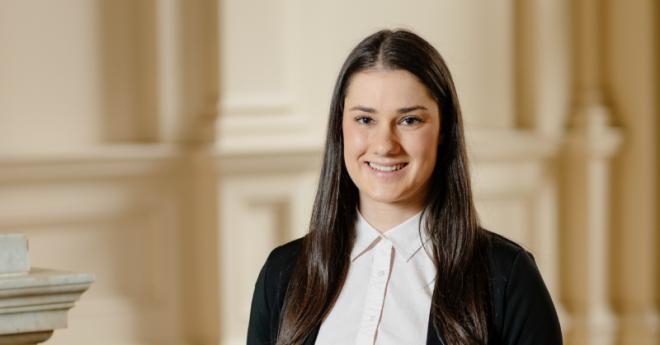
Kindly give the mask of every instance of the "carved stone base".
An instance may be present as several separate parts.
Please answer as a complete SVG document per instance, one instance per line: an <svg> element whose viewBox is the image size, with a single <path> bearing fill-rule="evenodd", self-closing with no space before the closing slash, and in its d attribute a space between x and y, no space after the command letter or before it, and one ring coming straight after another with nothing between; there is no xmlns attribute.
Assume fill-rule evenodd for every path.
<svg viewBox="0 0 660 345"><path fill-rule="evenodd" d="M0 291L0 345L32 345L44 342L49 339L55 329L65 328L67 324L67 311L72 308L82 293L88 289L95 278L90 274L69 272L38 268L30 268L27 250L27 239L24 235L16 234L0 234Z"/></svg>

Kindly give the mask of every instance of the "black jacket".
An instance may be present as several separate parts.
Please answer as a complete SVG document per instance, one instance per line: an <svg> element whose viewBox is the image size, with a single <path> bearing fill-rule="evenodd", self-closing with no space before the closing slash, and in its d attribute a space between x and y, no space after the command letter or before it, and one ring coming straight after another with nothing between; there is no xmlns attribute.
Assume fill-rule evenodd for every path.
<svg viewBox="0 0 660 345"><path fill-rule="evenodd" d="M487 232L489 239L488 253L494 312L493 328L490 345L558 345L563 343L558 318L550 296L535 263L532 255L517 244L497 234ZM266 345L274 344L279 326L284 294L291 275L292 266L302 243L302 238L276 248L271 252L258 277L254 292L249 323L247 345ZM427 335L427 345L448 345L434 333L430 317ZM314 345L318 333L318 326L307 338L305 345Z"/></svg>

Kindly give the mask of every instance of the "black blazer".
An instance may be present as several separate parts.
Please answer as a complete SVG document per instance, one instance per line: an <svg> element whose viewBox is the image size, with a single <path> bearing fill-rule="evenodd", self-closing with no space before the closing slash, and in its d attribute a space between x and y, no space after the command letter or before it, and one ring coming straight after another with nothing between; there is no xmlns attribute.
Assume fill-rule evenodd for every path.
<svg viewBox="0 0 660 345"><path fill-rule="evenodd" d="M515 243L497 234L487 232L489 239L488 253L494 312L493 328L489 345L562 345L562 339L559 321L550 296L531 254ZM247 345L274 345L280 321L280 317L285 292L290 279L292 267L303 240L299 239L275 248L270 254L259 275L256 283L252 302L247 339ZM427 345L449 345L435 334L429 317L427 337ZM319 328L317 326L303 344L311 345L315 343Z"/></svg>

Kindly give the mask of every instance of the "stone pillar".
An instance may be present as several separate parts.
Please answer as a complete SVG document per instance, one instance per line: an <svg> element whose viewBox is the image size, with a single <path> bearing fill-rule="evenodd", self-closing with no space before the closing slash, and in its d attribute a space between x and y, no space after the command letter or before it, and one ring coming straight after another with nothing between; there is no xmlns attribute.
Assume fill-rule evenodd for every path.
<svg viewBox="0 0 660 345"><path fill-rule="evenodd" d="M182 209L188 228L180 241L183 252L183 278L186 283L182 285L184 300L183 310L186 316L182 322L186 341L196 344L218 344L220 331L219 281L217 227L215 220L216 204L218 200L217 175L213 154L215 137L215 121L218 116L219 84L219 2L215 0L162 0L154 3L155 18L154 25L155 52L153 58L157 66L155 88L156 107L159 111L158 136L162 142L177 143L185 154L185 177L182 182L186 202Z"/></svg>
<svg viewBox="0 0 660 345"><path fill-rule="evenodd" d="M554 150L539 158L541 175L534 190L533 221L530 228L533 235L533 248L535 257L542 270L543 276L553 298L563 329L570 327L570 318L563 305L560 295L561 272L559 267L561 250L559 242L558 205L559 187L556 163L562 136L565 130L564 124L570 107L570 43L569 45L570 28L568 15L570 8L568 0L517 0L515 4L516 64L516 116L518 128L528 131L543 142L552 142Z"/></svg>
<svg viewBox="0 0 660 345"><path fill-rule="evenodd" d="M159 139L164 142L175 142L187 144L209 144L215 139L215 123L218 113L219 81L218 36L218 2L214 0L185 1L179 0L163 0L155 2L153 10L155 14L154 52L151 52L156 67L153 88L155 107L160 114L156 125Z"/></svg>
<svg viewBox="0 0 660 345"><path fill-rule="evenodd" d="M567 344L590 344L607 345L614 344L617 324L610 303L610 227L611 219L610 184L611 159L620 146L621 136L617 130L609 125L610 109L606 101L602 74L601 21L601 3L597 0L580 0L573 3L574 77L575 96L568 126L565 147L566 151L563 169L562 203L561 207L562 221L562 243L565 250L562 265L567 274L563 290L567 308L572 315L571 326L565 332Z"/></svg>
<svg viewBox="0 0 660 345"><path fill-rule="evenodd" d="M29 345L41 343L49 339L55 329L65 328L67 324L67 311L74 306L75 302L80 296L93 283L93 278L90 274L59 271L30 267L27 240L24 235L12 234L2 234L0 238L0 345Z"/></svg>
<svg viewBox="0 0 660 345"><path fill-rule="evenodd" d="M613 171L613 208L614 212L612 246L614 264L612 268L616 278L612 280L612 303L619 321L618 344L656 345L660 343L660 316L658 312L660 273L657 268L660 263L658 255L658 218L660 191L658 185L660 153L658 144L660 101L660 74L656 74L660 67L658 55L660 45L655 42L660 34L660 7L656 0L626 1L609 0L603 2L607 4L606 26L609 37L607 41L607 72L608 98L616 105L615 122L625 129L626 137L625 143L614 162Z"/></svg>

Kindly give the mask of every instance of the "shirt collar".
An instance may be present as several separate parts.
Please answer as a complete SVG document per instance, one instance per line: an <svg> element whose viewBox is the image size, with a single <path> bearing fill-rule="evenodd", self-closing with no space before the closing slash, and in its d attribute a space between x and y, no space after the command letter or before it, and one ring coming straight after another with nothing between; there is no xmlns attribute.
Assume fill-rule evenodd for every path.
<svg viewBox="0 0 660 345"><path fill-rule="evenodd" d="M351 261L356 259L377 243L384 238L390 241L398 254L402 255L406 261L410 260L422 247L423 243L427 242L428 238L425 232L421 231L422 217L422 212L417 213L400 224L386 231L382 234L368 223L358 210L356 225L356 240L351 253Z"/></svg>

